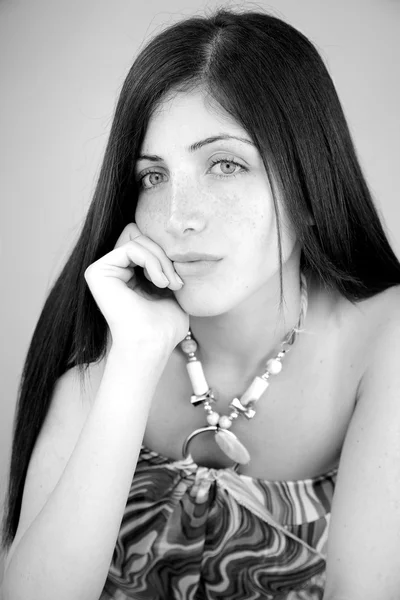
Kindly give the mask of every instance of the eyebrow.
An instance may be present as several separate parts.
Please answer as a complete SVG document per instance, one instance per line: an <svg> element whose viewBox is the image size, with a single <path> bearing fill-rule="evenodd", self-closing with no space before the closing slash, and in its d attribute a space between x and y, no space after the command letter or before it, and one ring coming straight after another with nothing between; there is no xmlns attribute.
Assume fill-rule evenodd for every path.
<svg viewBox="0 0 400 600"><path fill-rule="evenodd" d="M200 141L194 143L186 148L186 152L192 153L206 145L222 140L235 139L248 144L255 146L255 144L250 140L242 137L225 134L220 134L222 135L209 137ZM155 162L164 160L163 158L157 155L140 154L137 158L137 160L147 160Z"/></svg>

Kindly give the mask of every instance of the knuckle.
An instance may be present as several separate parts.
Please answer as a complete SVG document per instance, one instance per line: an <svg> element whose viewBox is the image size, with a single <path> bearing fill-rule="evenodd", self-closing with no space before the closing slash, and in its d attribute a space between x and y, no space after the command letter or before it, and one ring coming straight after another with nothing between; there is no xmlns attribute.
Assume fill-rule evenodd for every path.
<svg viewBox="0 0 400 600"><path fill-rule="evenodd" d="M92 263L85 269L84 274L85 279L86 279L91 276L96 269L96 263Z"/></svg>
<svg viewBox="0 0 400 600"><path fill-rule="evenodd" d="M141 233L137 225L133 223L128 223L124 228L118 238L116 243L114 247L117 248L129 242L140 235Z"/></svg>
<svg viewBox="0 0 400 600"><path fill-rule="evenodd" d="M136 238L135 237L135 242L138 242L140 246L144 248L149 252L150 252L160 260L164 260L166 257L164 250L155 242L142 234Z"/></svg>
<svg viewBox="0 0 400 600"><path fill-rule="evenodd" d="M133 241L138 238L143 236L142 232L139 229L134 223L129 223L131 224L128 224L124 231L126 230L125 236L126 234L128 241Z"/></svg>
<svg viewBox="0 0 400 600"><path fill-rule="evenodd" d="M136 223L132 222L126 226L126 229L134 234L141 233Z"/></svg>
<svg viewBox="0 0 400 600"><path fill-rule="evenodd" d="M130 239L127 243L128 245L132 247L136 247L136 245L139 239L143 237L142 234L140 234L134 239Z"/></svg>

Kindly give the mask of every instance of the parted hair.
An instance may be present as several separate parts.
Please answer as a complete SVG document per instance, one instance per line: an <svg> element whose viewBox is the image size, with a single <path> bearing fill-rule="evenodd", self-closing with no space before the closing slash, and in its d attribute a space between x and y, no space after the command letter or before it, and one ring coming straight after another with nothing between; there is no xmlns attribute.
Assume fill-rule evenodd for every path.
<svg viewBox="0 0 400 600"><path fill-rule="evenodd" d="M253 11L219 8L203 16L192 16L166 27L146 44L136 58L123 84L116 107L95 191L78 238L46 298L31 339L22 371L13 426L12 448L2 528L2 547L7 550L14 539L19 521L23 490L30 458L50 405L55 383L69 369L76 366L82 381L89 364L103 357L106 350L108 327L87 286L83 273L89 265L112 250L123 228L134 220L138 190L133 170L150 118L163 99L170 93L202 90L212 103L226 111L246 130L259 151L272 186L277 223L282 301L282 258L278 195L285 206L301 245L301 268L314 271L324 286L337 290L353 303L370 297L400 283L400 264L391 247L362 171L337 92L322 58L310 40L290 24L259 9ZM137 268L137 280L150 295L173 293L168 290L159 290L144 277L143 269Z"/></svg>

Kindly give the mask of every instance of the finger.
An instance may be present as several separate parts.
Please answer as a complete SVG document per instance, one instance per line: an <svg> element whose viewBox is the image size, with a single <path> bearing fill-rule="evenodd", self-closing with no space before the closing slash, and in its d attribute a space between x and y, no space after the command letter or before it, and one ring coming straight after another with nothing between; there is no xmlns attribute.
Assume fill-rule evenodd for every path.
<svg viewBox="0 0 400 600"><path fill-rule="evenodd" d="M146 248L150 251L155 255L156 255L161 264L162 269L165 274L171 283L172 284L178 283L181 288L181 281L178 275L175 270L172 262L165 253L163 249L157 244L152 240L146 236L142 236L136 237L135 242Z"/></svg>
<svg viewBox="0 0 400 600"><path fill-rule="evenodd" d="M119 247L130 241L132 241L136 238L142 235L142 233L136 224L137 223L128 223L124 228L116 242L115 248Z"/></svg>
<svg viewBox="0 0 400 600"><path fill-rule="evenodd" d="M127 283L132 277L132 267L140 266L146 268L152 282L159 287L165 287L169 285L169 281L165 276L162 271L161 265L157 257L148 250L134 241L130 241L122 246L115 249L99 259L88 268L88 277L93 270L101 269L103 276L116 277Z"/></svg>
<svg viewBox="0 0 400 600"><path fill-rule="evenodd" d="M163 288L169 285L170 282L163 272L159 259L152 252L138 244L136 241L130 241L121 248L126 248L126 253L131 260L134 266L140 266L147 272L149 281L151 281L156 285Z"/></svg>
<svg viewBox="0 0 400 600"><path fill-rule="evenodd" d="M144 268L144 274L146 278L146 279L151 280L151 279L148 273L146 268Z"/></svg>
<svg viewBox="0 0 400 600"><path fill-rule="evenodd" d="M172 263L163 250L158 244L142 233L137 224L132 222L126 225L123 231L119 237L115 246L115 248L120 247L129 241L133 241L148 249L153 254L158 257L162 270L168 279L170 284L171 289L177 290L182 287L183 283L179 276L175 270Z"/></svg>

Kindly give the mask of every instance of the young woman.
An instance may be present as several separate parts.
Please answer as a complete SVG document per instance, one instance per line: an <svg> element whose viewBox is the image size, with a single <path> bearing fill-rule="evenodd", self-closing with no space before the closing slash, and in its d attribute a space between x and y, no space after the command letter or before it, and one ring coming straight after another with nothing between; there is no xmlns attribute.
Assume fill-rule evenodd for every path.
<svg viewBox="0 0 400 600"><path fill-rule="evenodd" d="M400 597L400 578L397 561L400 524L400 374L400 265L390 246L366 185L334 85L315 47L296 29L269 14L220 9L210 16L185 19L157 35L137 57L122 88L95 194L79 239L44 305L27 355L16 414L3 545L7 552L4 586L5 600L247 599L314 600L388 600Z"/></svg>

